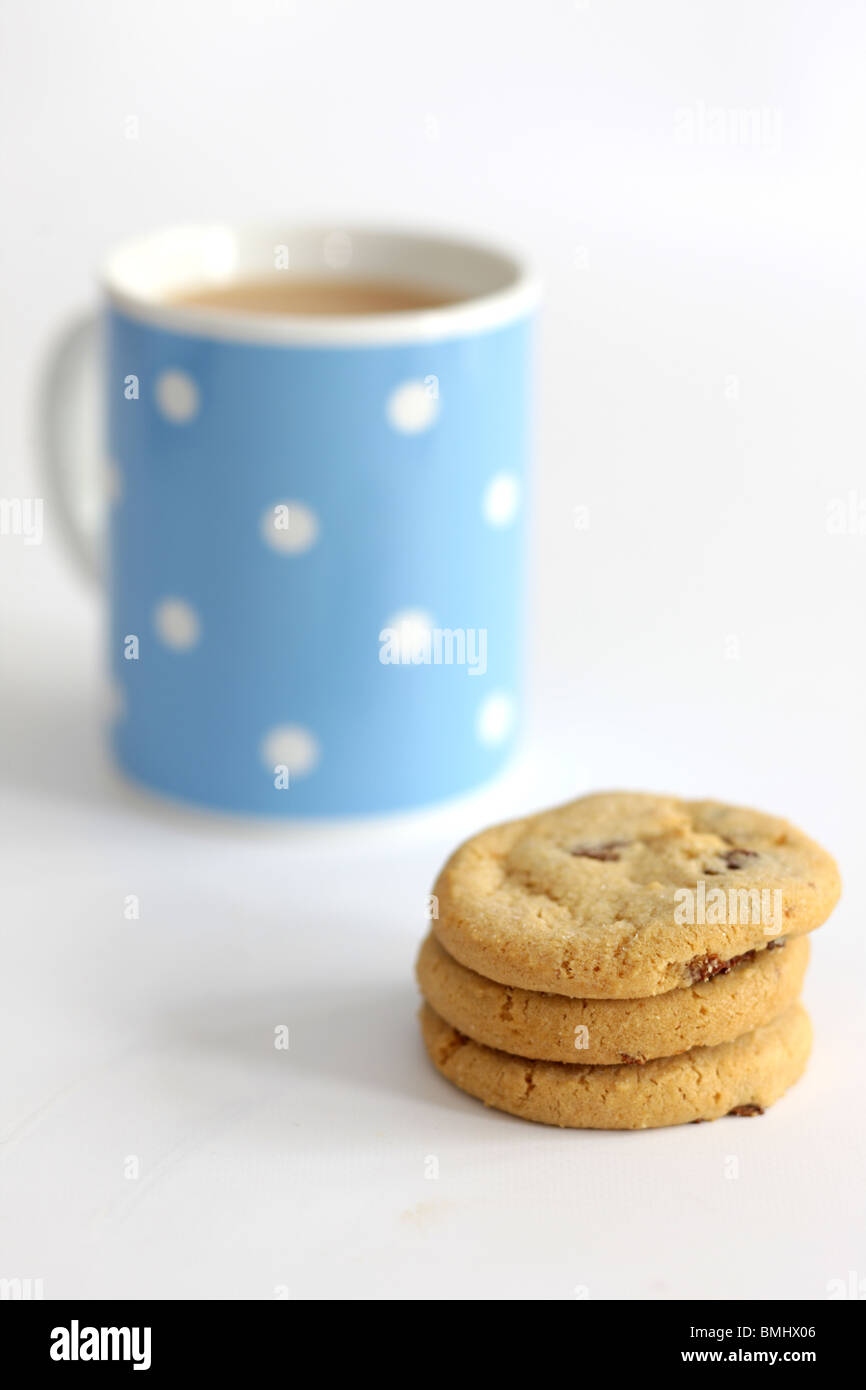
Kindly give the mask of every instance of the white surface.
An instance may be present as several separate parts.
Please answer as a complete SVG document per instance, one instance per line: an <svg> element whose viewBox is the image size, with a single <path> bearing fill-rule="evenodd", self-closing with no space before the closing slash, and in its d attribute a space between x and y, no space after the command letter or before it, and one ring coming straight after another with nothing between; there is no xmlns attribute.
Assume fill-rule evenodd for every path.
<svg viewBox="0 0 866 1390"><path fill-rule="evenodd" d="M228 827L168 813L117 786L100 752L99 607L62 556L49 508L44 545L0 537L3 885L0 1140L0 1276L43 1278L46 1296L406 1297L826 1296L829 1280L866 1279L863 1197L863 605L866 534L828 532L833 499L863 501L863 10L839 3L457 4L100 3L31 3L6 8L0 77L7 203L2 340L4 496L34 494L31 403L38 357L60 318L87 298L90 272L117 239L166 222L229 217L397 218L489 234L535 249L546 284L533 606L532 716L524 768L476 806L323 838ZM484 820L596 787L623 785L710 794L787 813L838 853L846 880L844 903L815 940L806 993L817 1033L807 1078L765 1117L635 1135L557 1133L485 1111L432 1073L417 1041L411 968L431 878L451 844ZM737 136L742 109L764 111L752 141ZM278 1025L290 1027L288 1054L272 1046ZM140 921L123 918L129 894L140 897ZM127 1156L139 1157L140 1177L124 1177Z"/></svg>

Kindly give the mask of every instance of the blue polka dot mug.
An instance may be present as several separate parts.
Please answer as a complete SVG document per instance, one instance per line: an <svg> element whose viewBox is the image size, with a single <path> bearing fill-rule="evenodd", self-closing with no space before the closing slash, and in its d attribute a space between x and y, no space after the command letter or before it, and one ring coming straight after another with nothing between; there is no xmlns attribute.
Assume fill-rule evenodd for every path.
<svg viewBox="0 0 866 1390"><path fill-rule="evenodd" d="M92 563L95 551L81 488L80 376L96 342L104 344L108 517L104 567L109 595L113 746L120 768L138 782L171 797L221 811L278 818L342 816L400 811L470 790L499 772L513 747L519 716L525 511L530 433L531 345L536 286L524 266L509 253L465 241L413 233L272 226L257 229L187 228L153 234L116 251L105 272L106 309L98 325L81 324L58 349L49 376L45 448L58 506L80 555ZM434 295L428 307L364 313L268 313L182 301L194 291L281 276L423 285Z"/></svg>

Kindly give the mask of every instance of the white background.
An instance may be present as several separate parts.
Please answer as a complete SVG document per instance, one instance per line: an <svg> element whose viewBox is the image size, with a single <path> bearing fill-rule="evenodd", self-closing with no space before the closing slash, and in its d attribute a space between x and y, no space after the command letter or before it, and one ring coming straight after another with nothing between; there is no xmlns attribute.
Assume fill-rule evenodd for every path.
<svg viewBox="0 0 866 1390"><path fill-rule="evenodd" d="M488 234L529 249L546 279L534 548L531 711L524 762L502 787L461 808L321 838L164 813L117 783L101 750L100 602L68 562L49 509L43 546L0 537L3 762L0 1181L0 1277L43 1278L46 1296L446 1298L826 1297L835 1280L866 1279L863 1197L863 766L865 533L831 530L834 498L864 510L864 8L858 4L719 0L422 4L240 0L22 0L4 5L0 91L5 146L0 440L4 496L41 495L34 455L38 363L62 320L92 297L93 270L119 237L177 220L295 217L392 219ZM609 785L711 795L787 814L838 853L847 885L841 908L814 940L806 997L817 1031L806 1079L765 1117L632 1135L548 1131L483 1109L432 1073L417 1041L412 964L432 875L455 840L489 820ZM758 138L742 137L741 111L759 111ZM291 1051L274 1051L276 1025L290 1025ZM123 899L140 896L140 922L124 921Z"/></svg>

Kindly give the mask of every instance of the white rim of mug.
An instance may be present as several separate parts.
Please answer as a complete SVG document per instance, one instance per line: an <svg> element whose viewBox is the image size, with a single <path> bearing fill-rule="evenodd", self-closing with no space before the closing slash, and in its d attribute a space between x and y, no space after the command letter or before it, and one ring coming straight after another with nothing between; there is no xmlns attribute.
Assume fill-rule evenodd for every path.
<svg viewBox="0 0 866 1390"><path fill-rule="evenodd" d="M222 341L309 346L391 345L477 335L531 315L540 300L540 284L522 257L503 248L453 234L355 224L335 226L271 223L237 227L230 224L190 224L158 230L122 244L109 256L101 280L110 305L129 318L177 334ZM350 246L358 244L418 255L418 265L403 276L439 288L455 288L444 277L438 283L425 278L425 263L437 255L446 261L471 260L495 282L450 304L416 310L357 315L278 315L171 304L161 294L228 284L237 278L238 249L253 244L289 247L290 260L292 242L325 247L334 234L347 239ZM195 273L167 272L176 281L169 290L164 269L160 279L159 262L164 266L196 265ZM314 268L319 279L341 278L325 260ZM211 274L202 281L201 248L210 248ZM338 269L357 280L358 270L349 263ZM376 278L390 278L384 266Z"/></svg>

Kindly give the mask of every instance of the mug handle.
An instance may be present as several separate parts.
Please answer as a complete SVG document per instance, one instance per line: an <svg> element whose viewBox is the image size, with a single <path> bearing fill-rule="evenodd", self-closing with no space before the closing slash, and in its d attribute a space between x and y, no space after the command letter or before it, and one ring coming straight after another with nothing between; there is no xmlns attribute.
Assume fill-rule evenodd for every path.
<svg viewBox="0 0 866 1390"><path fill-rule="evenodd" d="M102 349L102 325L99 313L81 314L67 326L50 353L44 369L38 396L41 425L41 457L50 500L72 554L91 580L101 581L105 567L105 454L100 428L99 372Z"/></svg>

